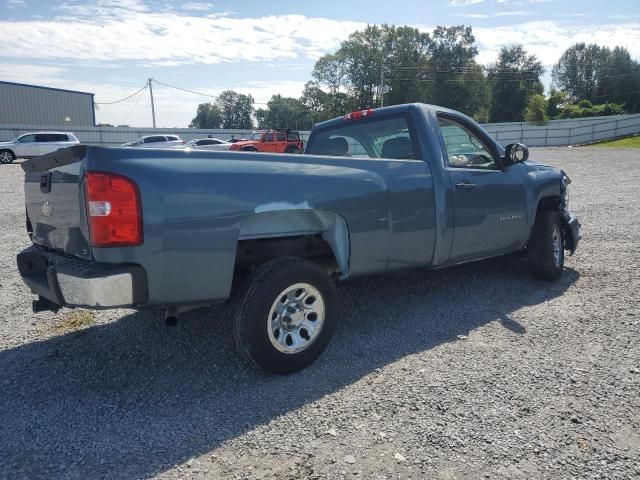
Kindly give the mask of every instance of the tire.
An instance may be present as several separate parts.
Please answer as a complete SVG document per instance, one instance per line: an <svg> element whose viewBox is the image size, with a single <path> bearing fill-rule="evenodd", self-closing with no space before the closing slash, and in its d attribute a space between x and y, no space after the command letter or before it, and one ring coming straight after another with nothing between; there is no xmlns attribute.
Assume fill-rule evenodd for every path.
<svg viewBox="0 0 640 480"><path fill-rule="evenodd" d="M562 274L564 266L564 234L561 216L559 212L551 210L542 210L537 213L535 222L530 241L527 249L529 266L534 277L543 280L556 280L560 278Z"/></svg>
<svg viewBox="0 0 640 480"><path fill-rule="evenodd" d="M271 373L286 374L304 369L316 360L326 347L336 326L338 309L335 285L325 271L315 263L304 259L292 257L278 257L259 267L249 279L241 296L234 320L234 337L238 350L251 362L260 369Z"/></svg>
<svg viewBox="0 0 640 480"><path fill-rule="evenodd" d="M294 146L288 146L285 151L285 153L290 154L301 154L302 152L300 149Z"/></svg>
<svg viewBox="0 0 640 480"><path fill-rule="evenodd" d="M8 164L12 163L15 159L16 158L14 154L11 150L1 150L0 153L0 163L3 164Z"/></svg>

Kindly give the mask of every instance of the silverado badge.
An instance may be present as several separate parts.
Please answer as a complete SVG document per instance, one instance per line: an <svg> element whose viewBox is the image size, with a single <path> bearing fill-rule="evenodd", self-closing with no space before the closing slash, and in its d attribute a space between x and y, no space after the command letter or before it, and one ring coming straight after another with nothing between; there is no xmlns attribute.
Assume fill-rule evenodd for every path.
<svg viewBox="0 0 640 480"><path fill-rule="evenodd" d="M53 208L52 204L48 201L45 201L42 206L41 211L42 209L42 214L47 217L51 217L53 214Z"/></svg>

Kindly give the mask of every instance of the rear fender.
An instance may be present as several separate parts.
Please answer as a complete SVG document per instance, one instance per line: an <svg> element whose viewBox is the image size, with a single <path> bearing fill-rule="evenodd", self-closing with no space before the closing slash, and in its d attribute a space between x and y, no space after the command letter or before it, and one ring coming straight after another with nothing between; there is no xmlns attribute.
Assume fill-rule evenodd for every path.
<svg viewBox="0 0 640 480"><path fill-rule="evenodd" d="M350 245L348 229L346 223L342 217L332 212L307 208L303 205L293 205L277 202L257 208L255 213L245 218L241 225L239 233L239 240L250 240L270 238L279 238L312 235L321 235L330 247L332 251L343 278L348 275L349 267Z"/></svg>

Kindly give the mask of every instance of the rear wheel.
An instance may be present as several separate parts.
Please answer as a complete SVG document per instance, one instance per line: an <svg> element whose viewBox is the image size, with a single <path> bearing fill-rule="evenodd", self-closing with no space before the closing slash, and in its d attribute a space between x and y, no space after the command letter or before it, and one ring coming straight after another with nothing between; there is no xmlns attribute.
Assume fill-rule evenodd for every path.
<svg viewBox="0 0 640 480"><path fill-rule="evenodd" d="M545 280L557 280L562 274L564 266L564 235L562 221L559 212L551 210L541 210L537 214L530 242L527 248L529 264L533 275L537 278Z"/></svg>
<svg viewBox="0 0 640 480"><path fill-rule="evenodd" d="M15 156L12 151L8 150L4 150L0 151L0 163L3 164L9 164L13 162L15 158Z"/></svg>
<svg viewBox="0 0 640 480"><path fill-rule="evenodd" d="M337 297L334 283L321 267L308 260L290 257L281 257L265 263L250 278L241 298L234 322L234 335L237 347L244 356L260 369L274 373L285 374L303 369L312 363L325 349L335 328L337 313Z"/></svg>

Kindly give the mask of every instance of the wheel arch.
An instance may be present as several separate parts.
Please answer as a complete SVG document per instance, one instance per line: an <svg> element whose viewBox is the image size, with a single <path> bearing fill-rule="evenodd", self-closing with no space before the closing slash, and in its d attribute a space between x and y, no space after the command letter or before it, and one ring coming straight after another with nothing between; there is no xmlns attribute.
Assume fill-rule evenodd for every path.
<svg viewBox="0 0 640 480"><path fill-rule="evenodd" d="M242 248L246 245L252 245L252 249L258 248L265 249L265 252L255 254L253 258L270 257L286 254L291 249L296 250L297 256L306 256L310 257L330 254L340 277L348 277L350 252L350 243L348 227L344 219L334 212L278 203L257 209L255 213L247 216L240 225L236 258L236 267L244 255Z"/></svg>

